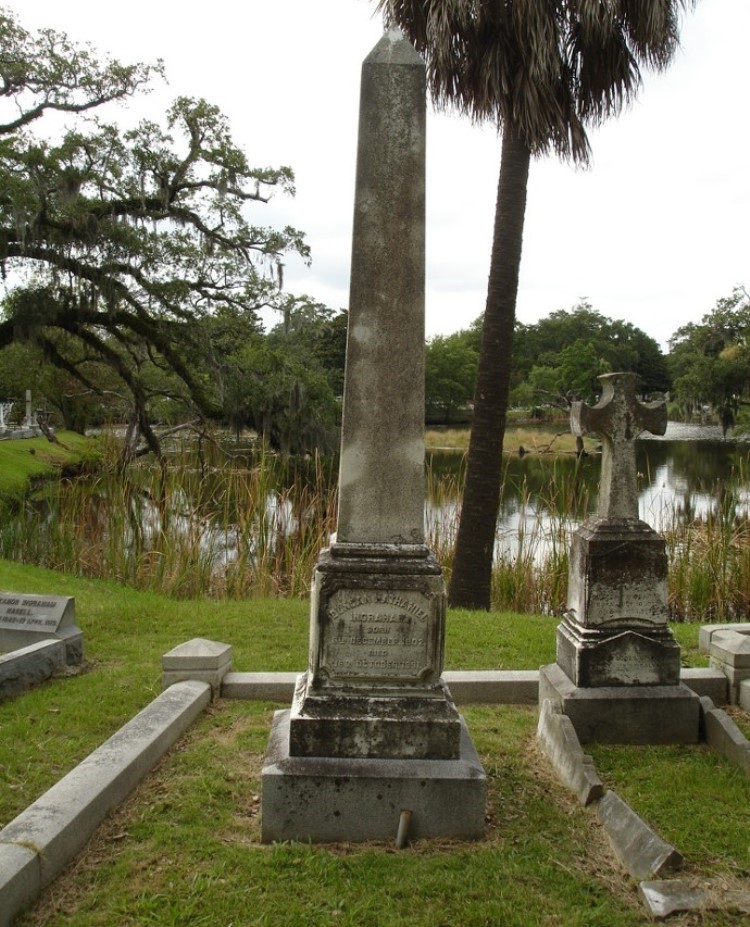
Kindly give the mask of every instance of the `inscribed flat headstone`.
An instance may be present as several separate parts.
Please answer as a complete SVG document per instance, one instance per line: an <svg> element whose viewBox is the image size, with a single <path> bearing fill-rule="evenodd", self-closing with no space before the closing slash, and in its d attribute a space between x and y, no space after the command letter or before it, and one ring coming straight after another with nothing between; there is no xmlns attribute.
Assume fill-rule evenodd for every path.
<svg viewBox="0 0 750 927"><path fill-rule="evenodd" d="M46 639L63 639L66 646L66 662L70 665L81 661L83 652L82 633L75 623L75 597L34 594L0 591L0 652L7 653Z"/></svg>

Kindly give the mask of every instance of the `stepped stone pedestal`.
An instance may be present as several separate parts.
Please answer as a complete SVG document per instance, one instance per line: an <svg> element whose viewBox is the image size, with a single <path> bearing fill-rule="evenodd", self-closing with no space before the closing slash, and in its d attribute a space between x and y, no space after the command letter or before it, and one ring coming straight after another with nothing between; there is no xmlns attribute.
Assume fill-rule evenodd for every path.
<svg viewBox="0 0 750 927"><path fill-rule="evenodd" d="M291 709L276 714L262 773L262 840L354 841L395 839L402 811L411 811L411 837L477 838L483 834L486 782L483 768L442 677L446 599L440 567L424 543L424 250L425 64L397 29L384 35L363 64L339 491L337 535L319 557L312 582L309 669L298 680Z"/></svg>
<svg viewBox="0 0 750 927"><path fill-rule="evenodd" d="M664 539L639 518L634 441L643 430L663 434L666 427L665 404L644 405L635 398L635 374L614 373L599 377L603 384L603 399L593 408L576 402L570 418L574 433L581 435L593 430L602 437L603 450L599 513L575 532L571 544L567 611L557 631L557 663L541 669L539 697L555 700L572 720L580 740L625 743L693 743L699 740L699 698L680 682L680 649L667 623L667 557Z"/></svg>

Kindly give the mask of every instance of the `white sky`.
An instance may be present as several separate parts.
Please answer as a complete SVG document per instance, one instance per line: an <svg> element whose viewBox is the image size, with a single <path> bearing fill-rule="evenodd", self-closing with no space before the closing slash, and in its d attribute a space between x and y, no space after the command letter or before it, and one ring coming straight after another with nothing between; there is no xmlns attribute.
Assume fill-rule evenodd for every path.
<svg viewBox="0 0 750 927"><path fill-rule="evenodd" d="M632 322L664 344L677 327L700 318L737 284L750 284L750 194L747 49L750 36L750 0L702 0L684 22L681 51L664 75L646 74L638 103L592 136L594 164L585 172L551 159L532 162L517 317L528 324L556 309L569 309L583 296L603 315ZM229 118L235 138L255 166L290 164L296 173L297 197L259 208L253 220L259 224L290 224L305 231L312 250L312 267L290 259L286 272L286 288L343 309L347 306L360 66L383 32L373 0L137 0L117 4L93 0L0 0L28 28L50 26L126 61L164 59L170 86L129 107L132 113L149 112L178 95L203 96L220 107ZM473 127L464 118L431 114L428 124L427 247L427 335L451 332L469 325L484 309L500 145L494 129Z"/></svg>

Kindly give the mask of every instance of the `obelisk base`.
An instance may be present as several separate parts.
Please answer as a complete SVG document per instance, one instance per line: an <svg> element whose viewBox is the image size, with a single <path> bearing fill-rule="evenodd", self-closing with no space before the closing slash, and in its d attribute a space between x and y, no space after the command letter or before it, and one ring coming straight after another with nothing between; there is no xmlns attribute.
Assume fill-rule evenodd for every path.
<svg viewBox="0 0 750 927"><path fill-rule="evenodd" d="M302 757L450 760L459 758L461 733L459 714L441 677L445 616L445 591L440 567L426 547L419 545L335 545L321 552L313 578L311 604L310 666L297 685L290 718L290 755Z"/></svg>
<svg viewBox="0 0 750 927"><path fill-rule="evenodd" d="M700 741L700 700L697 694L681 683L676 685L637 685L582 687L576 686L557 663L540 668L539 687L539 705L547 698L560 707L563 713L569 717L581 743L594 742L624 744L692 744Z"/></svg>
<svg viewBox="0 0 750 927"><path fill-rule="evenodd" d="M290 710L275 713L262 773L262 842L267 843L292 840L317 843L395 840L402 810L412 811L409 839L431 838L480 839L485 833L486 776L462 718L459 759L376 759L291 756L289 752L290 732Z"/></svg>

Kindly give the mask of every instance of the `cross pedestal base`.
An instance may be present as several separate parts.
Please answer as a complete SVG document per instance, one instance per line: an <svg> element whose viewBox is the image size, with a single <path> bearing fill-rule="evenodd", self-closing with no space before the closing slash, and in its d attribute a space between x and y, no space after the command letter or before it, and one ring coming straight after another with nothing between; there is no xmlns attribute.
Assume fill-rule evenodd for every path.
<svg viewBox="0 0 750 927"><path fill-rule="evenodd" d="M660 686L674 686L680 683L681 650L670 628L615 627L606 629L582 627L566 616L557 628L557 663L575 686L586 688L601 687Z"/></svg>
<svg viewBox="0 0 750 927"><path fill-rule="evenodd" d="M539 682L539 698L540 706L546 698L560 706L563 713L569 717L581 743L595 742L625 744L687 744L700 742L700 698L684 684L661 685L602 686L591 688L577 687L556 663L541 667Z"/></svg>
<svg viewBox="0 0 750 927"><path fill-rule="evenodd" d="M305 757L290 756L289 733L290 711L276 712L262 771L262 841L266 843L291 840L317 843L395 840L402 810L412 811L409 838L442 838L470 840L483 838L485 825L486 776L462 718L460 756L454 760Z"/></svg>

